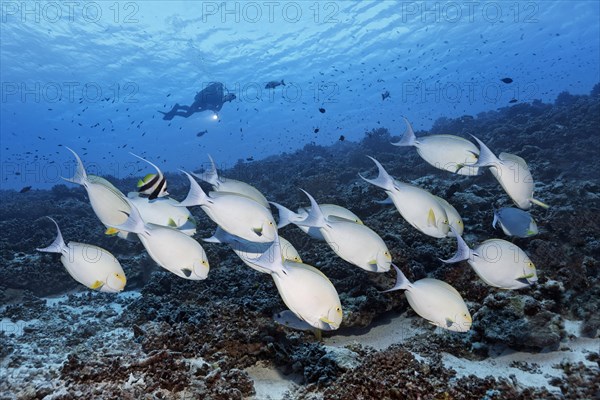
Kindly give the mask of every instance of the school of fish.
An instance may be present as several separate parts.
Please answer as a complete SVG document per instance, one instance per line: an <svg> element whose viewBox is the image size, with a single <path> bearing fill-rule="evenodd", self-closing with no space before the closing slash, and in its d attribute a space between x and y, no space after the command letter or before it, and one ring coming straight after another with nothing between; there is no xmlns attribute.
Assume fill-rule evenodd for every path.
<svg viewBox="0 0 600 400"><path fill-rule="evenodd" d="M85 188L93 211L106 229L105 233L130 240L137 236L150 257L162 268L184 279L203 280L209 276L210 265L201 243L194 239L197 225L187 207L199 206L217 226L214 235L202 242L228 244L245 266L271 276L286 309L273 315L276 322L289 328L319 332L337 330L343 322L343 309L337 292L331 281L318 269L303 262L301 256L291 243L278 235L278 229L292 223L314 239L326 242L336 255L349 264L374 273L386 273L393 267L396 273L396 284L385 292L403 290L411 308L432 325L455 332L468 332L473 320L464 299L454 287L440 280L428 278L410 282L392 260L392 255L383 239L350 210L335 204L320 204L304 189L310 205L293 211L283 205L271 202L256 188L247 183L219 176L215 163L210 156L211 168L202 174L183 172L190 182L188 196L180 202L168 196L166 178L156 165L132 153L136 157L148 163L155 171L139 180L137 190L126 195L104 178L86 173L83 163L74 150L67 148L75 156L77 167L73 178L62 178ZM519 246L502 239L489 239L472 249L462 238L464 223L456 208L445 200L415 185L394 179L376 158L369 157L377 167L378 175L371 179L359 174L366 182L383 189L404 220L423 234L436 238L456 237L458 251L444 263L466 261L483 282L493 287L510 290L528 287L538 281L535 265ZM518 208L506 207L494 210L493 226L499 225L507 236L526 238L538 233L537 224L527 211L534 205L549 207L533 197L534 180L524 159L505 152L497 156L482 142L474 137L478 147L466 138L450 135L431 135L417 138L406 117L407 130L395 146L413 146L426 162L439 169L466 176L475 176L487 167ZM127 281L119 261L108 251L94 245L64 241L57 222L49 217L57 229L57 237L51 245L36 250L61 254L61 262L71 277L88 288L104 292L117 293L123 290ZM213 191L206 193L195 178L210 184ZM272 214L271 205L278 211L278 223Z"/></svg>

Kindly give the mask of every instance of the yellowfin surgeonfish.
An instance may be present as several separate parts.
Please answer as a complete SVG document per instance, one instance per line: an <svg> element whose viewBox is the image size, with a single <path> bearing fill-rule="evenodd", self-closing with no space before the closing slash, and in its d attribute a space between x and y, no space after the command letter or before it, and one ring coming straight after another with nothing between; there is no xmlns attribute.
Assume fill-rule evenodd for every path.
<svg viewBox="0 0 600 400"><path fill-rule="evenodd" d="M269 208L269 203L263 194L256 188L244 182L232 179L219 177L215 162L209 154L209 158L211 163L211 169L202 174L191 174L196 177L211 184L216 192L232 193L247 197L257 202L266 208Z"/></svg>
<svg viewBox="0 0 600 400"><path fill-rule="evenodd" d="M379 172L377 178L373 179L368 179L359 174L362 179L376 186L383 188L391 199L402 217L411 225L425 234L437 238L447 237L449 233L449 221L445 208L438 199L440 199L425 190L410 184L400 182L392 178L378 161L372 157L368 157L376 164Z"/></svg>
<svg viewBox="0 0 600 400"><path fill-rule="evenodd" d="M479 175L478 167L472 165L477 161L478 148L471 142L461 137L452 135L432 135L417 138L408 120L404 118L407 125L407 130L399 141L391 144L397 146L415 146L419 155L428 163L436 168L445 170L462 175Z"/></svg>
<svg viewBox="0 0 600 400"><path fill-rule="evenodd" d="M188 207L197 205L202 207L211 220L228 232L251 242L273 242L276 235L276 225L270 210L257 202L245 196L231 193L212 192L210 196L206 195L200 186L188 172L183 171L190 181L190 189L186 198L179 206Z"/></svg>
<svg viewBox="0 0 600 400"><path fill-rule="evenodd" d="M405 290L405 294L410 306L418 315L427 320L432 324L447 330L458 332L466 332L470 330L472 323L472 318L468 309L461 295L454 287L443 281L431 278L425 278L412 283L404 275L396 265L393 266L397 274L396 283L394 287L383 292L401 290Z"/></svg>
<svg viewBox="0 0 600 400"><path fill-rule="evenodd" d="M168 195L166 178L165 177L157 166L151 162L135 154L130 152L134 156L147 163L156 169L156 173L147 174L146 176L138 181L137 187L139 193L147 195L149 200L153 200L157 198L163 197Z"/></svg>
<svg viewBox="0 0 600 400"><path fill-rule="evenodd" d="M209 272L209 263L203 247L193 238L174 228L144 222L138 210L134 205L130 204L131 211L126 222L114 228L133 233L136 233L150 256L158 265L180 277L190 280L205 280Z"/></svg>
<svg viewBox="0 0 600 400"><path fill-rule="evenodd" d="M492 239L485 241L474 249L470 249L460 235L456 235L458 249L455 255L451 258L447 260L440 260L446 263L453 263L466 260L481 279L488 285L504 289L519 289L528 287L537 282L538 278L535 266L522 249L510 242L500 239Z"/></svg>
<svg viewBox="0 0 600 400"><path fill-rule="evenodd" d="M212 237L202 240L211 243L224 243L229 245L232 249L245 264L251 268L257 270L258 272L270 274L272 271L268 269L264 269L251 261L258 258L268 250L272 243L261 243L251 242L230 234L218 226L217 229ZM279 237L281 252L284 259L299 263L302 263L302 259L292 244L281 236Z"/></svg>
<svg viewBox="0 0 600 400"><path fill-rule="evenodd" d="M106 234L115 234L120 232L112 227L124 223L127 218L126 213L130 213L130 208L128 203L124 194L107 180L101 177L87 174L80 158L73 150L67 147L68 150L72 152L77 161L77 168L75 174L72 178L63 178L64 180L81 185L86 189L92 208L97 216L103 224L107 227Z"/></svg>
<svg viewBox="0 0 600 400"><path fill-rule="evenodd" d="M37 248L38 251L44 252L61 253L61 262L71 277L88 288L103 292L114 293L122 291L126 284L126 276L119 262L111 253L97 246L75 242L71 242L67 245L64 241L58 225L54 219L47 217L56 225L57 231L57 237L51 245L45 248Z"/></svg>
<svg viewBox="0 0 600 400"><path fill-rule="evenodd" d="M145 222L175 228L180 230L189 236L193 236L196 231L196 223L193 217L187 208L179 206L179 202L169 197L163 197L151 200L147 197L142 197L136 192L130 192L127 197L137 208Z"/></svg>
<svg viewBox="0 0 600 400"><path fill-rule="evenodd" d="M389 271L391 263L391 255L385 243L381 237L367 226L331 215L326 218L315 199L308 193L303 190L311 202L310 212L303 220L294 222L297 225L318 228L324 239L335 253L344 260L367 271L383 273Z"/></svg>
<svg viewBox="0 0 600 400"><path fill-rule="evenodd" d="M324 274L312 266L283 259L278 238L272 244L259 258L251 261L263 269L270 271L279 293L286 306L301 320L315 328L328 331L338 329L344 316L338 294L334 286Z"/></svg>
<svg viewBox="0 0 600 400"><path fill-rule="evenodd" d="M473 136L480 146L479 153L479 158L476 165L480 167L489 167L490 171L498 181L509 196L518 207L524 210L530 209L532 204L538 205L544 208L550 207L542 202L533 198L534 186L534 182L528 166L524 159L518 156L508 153L501 153L498 157L481 141L477 138Z"/></svg>

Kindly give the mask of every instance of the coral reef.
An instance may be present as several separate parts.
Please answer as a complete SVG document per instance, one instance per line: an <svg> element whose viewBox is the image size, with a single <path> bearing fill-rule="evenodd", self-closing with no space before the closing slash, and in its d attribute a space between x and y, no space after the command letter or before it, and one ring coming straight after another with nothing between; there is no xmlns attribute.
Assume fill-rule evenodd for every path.
<svg viewBox="0 0 600 400"><path fill-rule="evenodd" d="M467 335L442 333L415 315L401 292L380 293L394 284L393 274L372 274L339 260L325 243L316 242L291 225L279 232L294 244L306 263L316 266L331 279L340 295L345 317L339 332L324 332L322 343L310 332L293 331L273 323L272 315L285 308L270 277L245 267L232 251L222 245L204 244L212 268L207 281L185 281L155 266L139 242L108 237L93 213L82 188L59 185L49 191L0 191L0 262L5 270L0 285L0 399L66 399L85 398L240 399L255 396L257 384L247 369L260 364L299 379L288 387L287 399L484 399L576 399L597 397L600 392L599 356L600 184L595 163L600 142L597 125L600 108L599 97L562 95L552 104L520 104L480 115L438 120L428 134L476 135L493 150L510 152L526 158L536 182L536 196L552 206L549 210L532 209L541 233L529 239L513 239L535 262L540 279L535 287L514 291L497 290L484 284L465 262L447 266L438 259L451 257L457 247L454 238L434 239L421 234L403 220L393 206L376 203L385 193L358 178L358 174L375 174L367 154L377 158L395 178L419 185L446 199L459 210L465 223L465 240L471 245L503 234L491 226L493 205L510 205L510 201L488 171L477 177L456 176L427 165L412 148L397 148L388 143L398 138L382 127L366 134L361 143L339 142L329 147L310 145L299 151L249 163L241 162L221 175L251 183L272 200L293 208L309 204L299 188L307 189L322 203L335 203L351 209L386 241L395 262L412 282L427 276L445 280L460 291L473 315L473 328ZM88 291L68 276L56 254L40 254L34 249L48 245L56 234L46 215L58 220L65 240L92 243L107 249L118 257L129 279L125 292L116 296ZM511 360L505 369L510 375L477 369L508 352L536 356L553 354L565 361ZM211 236L215 226L198 207L191 209L198 223L197 239ZM369 335L399 326L407 333L383 347L381 336L366 344ZM169 175L169 193L181 200L187 192L187 181L179 175ZM113 180L114 185L126 191L135 183ZM356 338L355 344L343 344L346 337ZM473 370L461 371L462 362L472 366Z"/></svg>

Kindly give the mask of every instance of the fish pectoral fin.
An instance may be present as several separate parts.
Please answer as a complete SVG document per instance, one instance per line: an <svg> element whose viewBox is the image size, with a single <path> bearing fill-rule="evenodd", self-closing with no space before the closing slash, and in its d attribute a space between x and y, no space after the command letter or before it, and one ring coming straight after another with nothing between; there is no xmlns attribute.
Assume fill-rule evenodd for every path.
<svg viewBox="0 0 600 400"><path fill-rule="evenodd" d="M445 324L447 328L453 327L452 326L454 323L454 321L449 318L445 318Z"/></svg>
<svg viewBox="0 0 600 400"><path fill-rule="evenodd" d="M371 271L376 272L378 268L378 265L377 260L370 260L367 264L370 268Z"/></svg>
<svg viewBox="0 0 600 400"><path fill-rule="evenodd" d="M92 289L97 290L101 289L104 285L104 283L98 280L97 280L89 287Z"/></svg>
<svg viewBox="0 0 600 400"><path fill-rule="evenodd" d="M263 232L263 228L261 227L259 228L252 228L252 230L255 234L259 236L259 237L262 236Z"/></svg>
<svg viewBox="0 0 600 400"><path fill-rule="evenodd" d="M429 226L437 226L435 215L435 214L432 208L431 207L428 213L427 221L427 225Z"/></svg>
<svg viewBox="0 0 600 400"><path fill-rule="evenodd" d="M168 226L176 228L178 227L175 221L171 218L169 218L167 225Z"/></svg>
<svg viewBox="0 0 600 400"><path fill-rule="evenodd" d="M111 227L107 228L104 233L106 234L104 235L109 235L111 236L116 234L119 233L119 230L115 228Z"/></svg>
<svg viewBox="0 0 600 400"><path fill-rule="evenodd" d="M526 232L527 237L528 236L532 236L536 234L536 232L528 229Z"/></svg>
<svg viewBox="0 0 600 400"><path fill-rule="evenodd" d="M332 320L331 322L327 317L322 317L320 318L319 319L319 320L325 323L329 324L333 324Z"/></svg>
<svg viewBox="0 0 600 400"><path fill-rule="evenodd" d="M550 207L548 204L544 203L539 200L532 198L529 199L531 203L535 204L544 208L547 209Z"/></svg>
<svg viewBox="0 0 600 400"><path fill-rule="evenodd" d="M181 270L184 275L189 278L191 276L192 272L192 270L188 268L182 268Z"/></svg>

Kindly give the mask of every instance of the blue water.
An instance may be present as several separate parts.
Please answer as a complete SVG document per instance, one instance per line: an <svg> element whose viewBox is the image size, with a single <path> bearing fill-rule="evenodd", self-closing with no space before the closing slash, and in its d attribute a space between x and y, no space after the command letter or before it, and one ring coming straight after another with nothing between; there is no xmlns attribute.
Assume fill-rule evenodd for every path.
<svg viewBox="0 0 600 400"><path fill-rule="evenodd" d="M588 93L600 79L600 5L599 1L452 2L349 1L217 2L19 2L1 2L1 176L1 188L46 188L61 182L59 176L70 176L74 165L71 153L58 144L75 149L94 173L123 177L151 172L130 156L129 151L143 155L167 171L182 168L190 170L205 164L209 152L221 166L232 166L238 159L258 158L302 148L306 143L332 144L342 135L348 140L359 140L370 128L385 127L399 135L404 128L400 115L408 116L416 130L428 130L437 118L462 116L539 99L550 102L563 90L576 94ZM189 105L195 94L211 81L221 81L238 99L225 105L215 120L212 111L164 122L157 110L166 111L176 102ZM263 88L268 81L282 79L287 83L272 90ZM500 80L508 77L514 81L508 84ZM391 97L381 100L387 90Z"/></svg>

